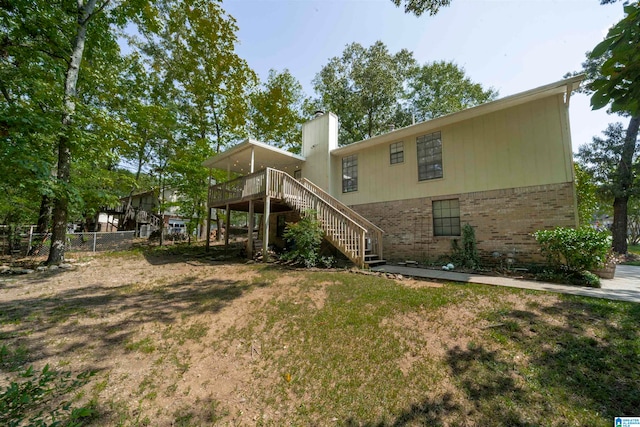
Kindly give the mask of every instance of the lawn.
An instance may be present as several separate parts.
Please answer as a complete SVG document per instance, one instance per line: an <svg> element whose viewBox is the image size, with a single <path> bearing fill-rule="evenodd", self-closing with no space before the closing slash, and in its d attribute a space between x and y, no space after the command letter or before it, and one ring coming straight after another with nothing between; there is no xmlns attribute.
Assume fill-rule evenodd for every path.
<svg viewBox="0 0 640 427"><path fill-rule="evenodd" d="M640 266L640 245L629 245L628 248L628 253L634 257L628 257L626 262L622 264L629 265Z"/></svg>
<svg viewBox="0 0 640 427"><path fill-rule="evenodd" d="M455 426L611 426L614 416L637 415L640 404L640 305L636 304L477 285L396 280L342 271L297 271L270 265L236 263L222 260L222 256L203 257L199 252L173 253L154 251L97 256L74 270L0 279L0 362L3 405L11 401L9 382L15 382L14 392L30 380L19 375L33 365L32 379L38 379L47 364L52 386L39 404L24 407L23 413L43 408L49 413L65 398L72 404L68 410L59 409L58 416L68 418L73 408L79 408L73 416L85 425L108 426L165 425L290 425L395 426L404 425ZM0 415L0 424L8 423L7 415Z"/></svg>

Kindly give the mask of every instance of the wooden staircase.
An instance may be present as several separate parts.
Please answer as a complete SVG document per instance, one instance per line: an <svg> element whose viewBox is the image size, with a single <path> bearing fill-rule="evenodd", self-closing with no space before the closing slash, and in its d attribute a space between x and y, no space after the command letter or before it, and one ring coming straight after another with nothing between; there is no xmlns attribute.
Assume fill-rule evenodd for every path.
<svg viewBox="0 0 640 427"><path fill-rule="evenodd" d="M382 258L382 230L341 202L311 182L305 179L299 181L284 172L273 169L267 169L267 190L270 195L283 201L302 216L315 212L318 220L325 234L325 239L361 268L386 263Z"/></svg>
<svg viewBox="0 0 640 427"><path fill-rule="evenodd" d="M298 181L285 172L270 168L222 183L209 186L208 208L228 206L232 204L267 198L271 198L279 200L303 216L314 211L325 234L325 239L361 268L373 265L384 264L382 249L382 237L383 231L372 223L313 183L305 179Z"/></svg>

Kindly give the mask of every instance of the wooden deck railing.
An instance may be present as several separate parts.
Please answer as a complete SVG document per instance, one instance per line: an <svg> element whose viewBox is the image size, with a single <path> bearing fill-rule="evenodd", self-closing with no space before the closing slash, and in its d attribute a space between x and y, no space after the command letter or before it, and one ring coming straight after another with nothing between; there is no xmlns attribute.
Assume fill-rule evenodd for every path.
<svg viewBox="0 0 640 427"><path fill-rule="evenodd" d="M211 186L209 190L209 206L211 207L269 196L281 200L302 215L306 215L310 211L315 211L318 219L325 233L325 237L336 247L360 267L364 266L367 239L371 239L372 248L377 255L382 256L382 230L351 209L337 200L308 180L298 181L286 173L275 169L267 169L223 183Z"/></svg>
<svg viewBox="0 0 640 427"><path fill-rule="evenodd" d="M209 191L209 206L222 205L228 203L238 202L260 197L264 197L265 193L266 173L266 169L249 175L243 176L230 181L210 186Z"/></svg>

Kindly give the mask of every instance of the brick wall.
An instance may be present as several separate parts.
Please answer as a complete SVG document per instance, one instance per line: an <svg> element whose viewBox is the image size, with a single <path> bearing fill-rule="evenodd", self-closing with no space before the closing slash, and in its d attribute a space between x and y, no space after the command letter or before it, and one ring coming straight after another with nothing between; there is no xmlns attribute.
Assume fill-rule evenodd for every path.
<svg viewBox="0 0 640 427"><path fill-rule="evenodd" d="M494 259L491 254L498 251L503 257L512 253L517 263L542 261L537 244L531 234L537 230L551 228L558 226L576 227L575 196L573 182L547 185L506 189L444 196L355 205L351 207L385 231L383 239L385 258L391 260L411 259L421 261L435 261L439 256L451 253L451 244L454 237L433 237L432 204L433 200L460 199L460 225L468 223L475 228L480 255L487 260Z"/></svg>

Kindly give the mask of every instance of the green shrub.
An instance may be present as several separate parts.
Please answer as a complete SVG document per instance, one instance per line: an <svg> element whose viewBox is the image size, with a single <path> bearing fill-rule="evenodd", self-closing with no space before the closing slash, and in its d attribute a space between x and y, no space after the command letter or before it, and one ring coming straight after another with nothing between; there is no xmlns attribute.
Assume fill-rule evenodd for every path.
<svg viewBox="0 0 640 427"><path fill-rule="evenodd" d="M538 280L555 283L592 287L595 288L600 288L601 286L600 278L596 275L586 270L579 271L567 269L565 266L560 268L551 268L543 270L535 275L536 279Z"/></svg>
<svg viewBox="0 0 640 427"><path fill-rule="evenodd" d="M296 223L291 224L287 224L284 233L284 238L289 242L293 244L293 249L282 257L293 262L303 265L308 268L316 266L320 260L319 253L323 235L323 231L316 217L316 212L311 210L306 212L303 218Z"/></svg>
<svg viewBox="0 0 640 427"><path fill-rule="evenodd" d="M601 268L606 262L611 246L611 239L607 232L599 231L589 227L583 227L576 229L559 227L552 230L541 230L534 233L534 237L541 246L541 251L551 266L558 268L563 266L571 270L580 271Z"/></svg>
<svg viewBox="0 0 640 427"><path fill-rule="evenodd" d="M468 268L475 269L479 268L479 258L477 248L477 242L474 228L467 223L462 228L462 246L459 245L457 239L452 240L451 247L452 245L452 254L451 258L454 263Z"/></svg>

